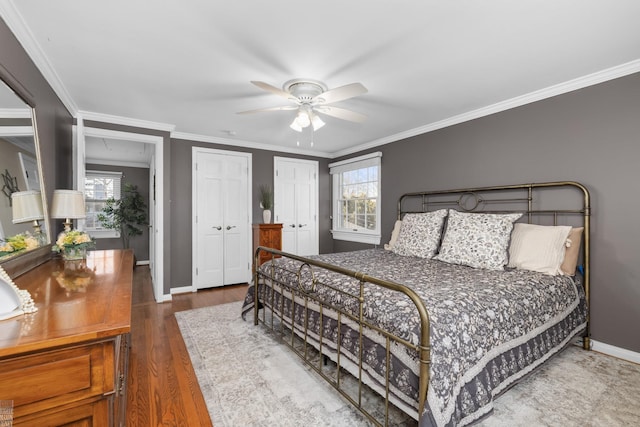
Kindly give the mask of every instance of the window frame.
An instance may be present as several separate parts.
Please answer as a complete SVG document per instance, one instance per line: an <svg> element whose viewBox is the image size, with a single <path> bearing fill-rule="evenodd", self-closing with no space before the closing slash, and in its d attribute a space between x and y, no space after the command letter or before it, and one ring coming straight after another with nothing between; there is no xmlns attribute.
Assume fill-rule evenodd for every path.
<svg viewBox="0 0 640 427"><path fill-rule="evenodd" d="M381 235L381 177L382 173L381 162L382 152L375 152L369 154L329 164L330 172L332 176L332 212L333 212L331 232L334 240L342 240L376 245L380 245ZM376 225L375 229L370 230L363 227L354 229L340 226L341 219L343 214L341 200L342 188L344 184L344 174L348 172L371 167L373 166L377 167L377 191L375 215L376 219Z"/></svg>
<svg viewBox="0 0 640 427"><path fill-rule="evenodd" d="M93 178L97 177L104 178L108 177L118 181L117 186L114 184L114 197L117 201L121 198L122 192L122 185L123 173L115 171L89 170L85 170L85 186L84 190L85 198L85 204L88 208L90 202L100 202L107 199L95 199L87 197L86 186L87 178ZM86 218L83 221L83 229L93 237L97 239L110 238L120 238L120 231L118 230L99 228L90 228L86 226Z"/></svg>

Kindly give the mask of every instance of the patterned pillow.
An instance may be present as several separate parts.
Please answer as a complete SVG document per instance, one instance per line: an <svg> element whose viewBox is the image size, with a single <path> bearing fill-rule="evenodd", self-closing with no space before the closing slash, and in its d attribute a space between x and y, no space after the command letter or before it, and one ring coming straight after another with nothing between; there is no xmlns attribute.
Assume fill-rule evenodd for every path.
<svg viewBox="0 0 640 427"><path fill-rule="evenodd" d="M433 258L449 263L466 265L473 267L494 270L502 270L508 261L508 249L513 223L520 218L523 214L491 214L467 213L451 210L449 216L443 241L438 255Z"/></svg>
<svg viewBox="0 0 640 427"><path fill-rule="evenodd" d="M415 256L423 258L432 258L437 251L441 236L444 220L448 212L447 208L435 211L423 213L410 214L406 214L402 221L397 241L392 250L396 254L404 256Z"/></svg>

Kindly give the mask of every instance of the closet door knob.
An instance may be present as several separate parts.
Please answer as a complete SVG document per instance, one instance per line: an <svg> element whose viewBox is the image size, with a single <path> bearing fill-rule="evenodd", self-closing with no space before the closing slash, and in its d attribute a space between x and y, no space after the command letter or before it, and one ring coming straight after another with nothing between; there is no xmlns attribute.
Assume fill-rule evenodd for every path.
<svg viewBox="0 0 640 427"><path fill-rule="evenodd" d="M294 228L297 226L294 224L290 224L290 227Z"/></svg>
<svg viewBox="0 0 640 427"><path fill-rule="evenodd" d="M220 226L216 226L218 227L214 226L211 228L215 229L220 230L223 228Z"/></svg>
<svg viewBox="0 0 640 427"><path fill-rule="evenodd" d="M299 224L298 227L300 227L300 228L305 226L308 224Z"/></svg>
<svg viewBox="0 0 640 427"><path fill-rule="evenodd" d="M233 228L236 228L236 226L228 226L227 225L226 230L229 230Z"/></svg>

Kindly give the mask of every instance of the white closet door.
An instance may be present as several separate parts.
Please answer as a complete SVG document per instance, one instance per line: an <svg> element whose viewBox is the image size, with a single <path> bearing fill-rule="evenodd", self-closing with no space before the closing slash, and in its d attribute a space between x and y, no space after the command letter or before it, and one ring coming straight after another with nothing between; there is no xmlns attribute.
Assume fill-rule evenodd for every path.
<svg viewBox="0 0 640 427"><path fill-rule="evenodd" d="M318 254L318 226L317 222L318 206L318 184L317 179L318 165L317 161L311 161L278 157L274 157L275 176L274 181L274 218L276 222L283 224L282 239L282 245L283 251L304 256Z"/></svg>
<svg viewBox="0 0 640 427"><path fill-rule="evenodd" d="M276 172L274 188L274 222L283 224L282 235L282 251L297 254L297 232L296 199L295 163L283 160L281 160L276 166L275 170Z"/></svg>
<svg viewBox="0 0 640 427"><path fill-rule="evenodd" d="M194 178L194 211L196 215L194 219L194 286L198 289L237 283L243 283L248 281L250 270L249 219L249 161L246 155L223 154L199 150L194 152L195 169Z"/></svg>
<svg viewBox="0 0 640 427"><path fill-rule="evenodd" d="M220 286L224 284L224 211L223 207L224 193L224 177L225 173L224 156L219 156L198 152L196 163L196 174L197 178L194 184L197 190L195 204L197 206L195 224L197 230L193 238L197 240L195 257L195 285L198 289L215 286Z"/></svg>
<svg viewBox="0 0 640 427"><path fill-rule="evenodd" d="M296 165L296 173L295 194L297 223L296 232L296 242L297 254L303 256L314 255L318 254L318 243L316 219L317 205L318 196L316 191L317 183L316 175L317 165L304 163Z"/></svg>
<svg viewBox="0 0 640 427"><path fill-rule="evenodd" d="M247 173L248 166L246 157L230 156L225 162L226 170L224 212L224 284L229 284L246 282L249 265L247 257L251 250L247 245L249 232L247 199L248 179Z"/></svg>

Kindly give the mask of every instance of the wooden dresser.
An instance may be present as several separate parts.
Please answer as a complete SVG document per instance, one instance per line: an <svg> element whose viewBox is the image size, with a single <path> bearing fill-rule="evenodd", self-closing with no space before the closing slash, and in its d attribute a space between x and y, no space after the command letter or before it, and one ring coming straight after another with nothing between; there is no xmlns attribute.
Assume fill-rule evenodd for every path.
<svg viewBox="0 0 640 427"><path fill-rule="evenodd" d="M0 322L0 400L13 400L14 426L125 426L126 381L128 365L133 265L133 252L128 250L90 251L85 265L73 270L65 269L61 259L53 259L37 267L14 280L17 286L30 292L38 309L36 313L24 315Z"/></svg>
<svg viewBox="0 0 640 427"><path fill-rule="evenodd" d="M259 246L267 247L279 250L282 250L282 224L274 224L270 223L266 224L253 224L253 246L254 256L256 248ZM270 253L261 252L260 256L259 265L271 259Z"/></svg>

